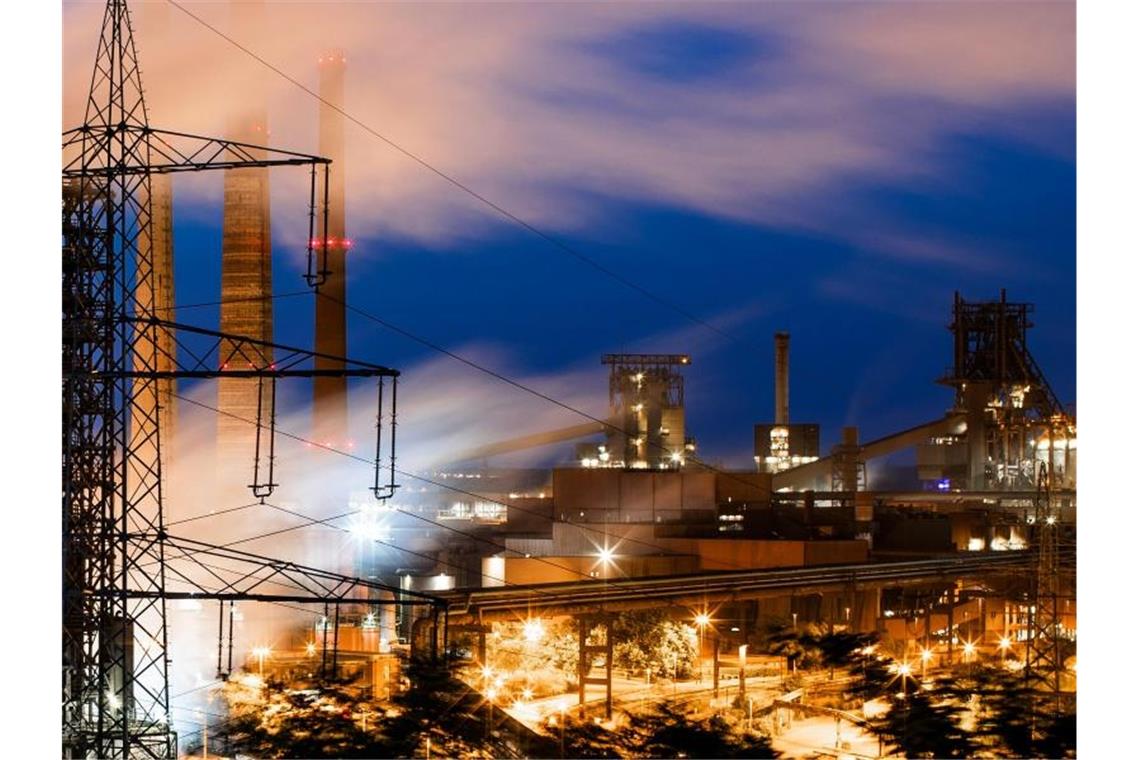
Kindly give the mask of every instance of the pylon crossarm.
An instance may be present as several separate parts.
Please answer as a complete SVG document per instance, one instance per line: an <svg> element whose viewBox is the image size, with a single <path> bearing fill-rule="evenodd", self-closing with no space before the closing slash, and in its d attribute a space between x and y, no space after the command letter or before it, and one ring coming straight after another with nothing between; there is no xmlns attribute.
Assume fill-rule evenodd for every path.
<svg viewBox="0 0 1140 760"><path fill-rule="evenodd" d="M288 377L342 376L347 377L399 377L399 370L350 358L330 355L292 346L249 338L200 327L148 317L128 317L123 320L135 326L140 333L151 328L169 333L174 338L169 349L162 346L160 341L153 341L153 350L173 368L165 371L128 369L96 374L117 378L148 378ZM317 359L339 363L344 369L322 370L313 369L306 365ZM193 335L206 339L192 345L185 337Z"/></svg>
<svg viewBox="0 0 1140 760"><path fill-rule="evenodd" d="M86 124L63 133L63 149L66 157L63 172L64 178L140 174L165 174L181 172L281 166L328 165L332 161L324 157L219 138L151 128L140 124L125 124L110 126L95 124ZM121 142L129 146L147 145L151 160L110 164L99 158L108 154L107 145L113 142Z"/></svg>
<svg viewBox="0 0 1140 760"><path fill-rule="evenodd" d="M298 592L322 599L343 598L353 590L362 589L388 592L412 599L423 604L440 604L444 601L439 597L370 580L346 575L289 561L179 537L167 536L164 542L167 552L167 570L193 585L185 560L200 565L203 557L225 561L229 566L224 570L241 574L237 579L226 581L214 572L213 577L223 584L220 588L207 588L199 583L194 591L202 593L227 593L254 594L268 584L292 588Z"/></svg>

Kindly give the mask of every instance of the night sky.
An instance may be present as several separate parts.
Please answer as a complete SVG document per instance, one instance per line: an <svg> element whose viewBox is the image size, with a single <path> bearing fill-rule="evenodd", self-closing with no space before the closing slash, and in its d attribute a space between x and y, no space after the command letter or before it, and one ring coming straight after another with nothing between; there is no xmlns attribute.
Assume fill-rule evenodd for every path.
<svg viewBox="0 0 1140 760"><path fill-rule="evenodd" d="M346 112L584 255L732 336L729 340L603 275L478 203L355 125L347 126L351 304L597 415L606 407L606 378L598 355L615 351L688 352L694 359L685 376L689 426L705 458L745 467L751 461L752 425L772 417L772 332L792 332L792 419L821 424L824 449L836 441L841 425L856 424L868 439L942 415L952 392L934 382L952 361L948 322L955 289L972 299L996 298L1004 286L1011 300L1036 303L1030 348L1063 402L1075 402L1076 285L1075 41L1072 3L780 3L681 5L414 5L330 3L320 6L268 3L265 38L241 41L315 89L317 54L330 45L342 46L349 58ZM434 429L429 396L470 397L475 408L453 423L478 427L478 439L493 440L580 421L487 379L361 317L349 314L349 354L407 370L410 413L400 433ZM139 33L144 77L153 72L152 97L152 123L215 135L259 66L176 9L167 20L173 41L157 53ZM178 303L216 300L220 286L220 178L176 182L176 278ZM304 177L274 172L274 289L281 294L302 289ZM267 83L273 143L316 153L316 105L311 97L271 74ZM75 122L96 33L91 3L65 5L65 121ZM279 299L275 327L280 342L311 346L312 298ZM187 3L185 7L226 31L224 4ZM216 326L217 307L183 311L182 320Z"/></svg>

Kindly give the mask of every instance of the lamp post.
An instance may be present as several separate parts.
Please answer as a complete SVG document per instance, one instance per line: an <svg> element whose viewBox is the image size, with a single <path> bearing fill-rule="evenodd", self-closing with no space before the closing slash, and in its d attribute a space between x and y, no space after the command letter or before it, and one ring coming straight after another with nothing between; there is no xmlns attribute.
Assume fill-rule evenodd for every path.
<svg viewBox="0 0 1140 760"><path fill-rule="evenodd" d="M741 706L743 710L746 697L746 687L745 670L747 658L747 653L748 645L744 644L739 647L739 687Z"/></svg>
<svg viewBox="0 0 1140 760"><path fill-rule="evenodd" d="M899 665L897 671L902 681L902 698L904 707L903 730L902 734L903 736L904 746L906 741L907 731L909 716L909 705L907 701L906 681L911 672L910 664L904 662Z"/></svg>
<svg viewBox="0 0 1140 760"><path fill-rule="evenodd" d="M970 675L973 675L975 669L974 664L976 660L975 656L976 649L975 644L971 641L967 641L963 646L963 661L970 663L969 670Z"/></svg>
<svg viewBox="0 0 1140 760"><path fill-rule="evenodd" d="M907 695L906 691L907 685L907 678L911 673L911 666L907 663L903 663L898 666L897 671L902 682L902 697L905 703Z"/></svg>
<svg viewBox="0 0 1140 760"><path fill-rule="evenodd" d="M565 758L565 738L566 716L566 706L564 703L560 703L559 707L560 715L560 758Z"/></svg>
<svg viewBox="0 0 1140 760"><path fill-rule="evenodd" d="M703 664L704 642L704 635L705 627L710 623L710 617L705 611L696 615L695 618L699 631L698 665L699 667L699 683L703 683Z"/></svg>
<svg viewBox="0 0 1140 760"><path fill-rule="evenodd" d="M921 677L924 682L926 678L926 671L928 662L932 659L933 655L932 651L927 648L921 649L920 657L922 669Z"/></svg>
<svg viewBox="0 0 1140 760"><path fill-rule="evenodd" d="M263 667L265 658L270 652L269 647L261 646L254 648L253 653L258 659L259 673L259 677L263 679Z"/></svg>

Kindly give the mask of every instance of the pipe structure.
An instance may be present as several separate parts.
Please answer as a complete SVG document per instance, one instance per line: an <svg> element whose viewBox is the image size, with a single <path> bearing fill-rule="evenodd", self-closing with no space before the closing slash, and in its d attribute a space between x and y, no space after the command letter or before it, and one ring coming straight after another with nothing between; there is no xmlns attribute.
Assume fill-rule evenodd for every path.
<svg viewBox="0 0 1140 760"><path fill-rule="evenodd" d="M620 422L621 417L612 417L603 422L589 422L563 428L531 434L510 439L492 442L459 452L449 457L451 463L470 461L534 448L584 437L605 432Z"/></svg>
<svg viewBox="0 0 1140 760"><path fill-rule="evenodd" d="M785 425L789 423L790 416L789 409L789 351L790 335L786 332L777 332L774 337L775 347L775 411L774 422L778 425Z"/></svg>
<svg viewBox="0 0 1140 760"><path fill-rule="evenodd" d="M560 583L536 584L489 589L477 588L446 591L438 595L447 602L447 612L461 622L466 620L486 622L517 619L522 612L539 610L548 615L588 613L604 605L606 609L643 609L679 604L701 604L767 598L808 591L815 593L834 591L847 593L875 588L912 585L977 577L993 573L1023 573L1035 563L1032 552L979 553L966 557L951 557L928 560L794 568L712 572L684 575L600 580L596 579ZM1074 554L1063 557L1062 561L1070 564L1076 559Z"/></svg>
<svg viewBox="0 0 1140 760"><path fill-rule="evenodd" d="M934 436L949 434L959 434L965 430L966 415L958 413L953 413L939 419L859 445L859 457L864 461L886 455L905 448L919 444ZM772 490L813 488L817 481L830 476L833 465L833 457L827 456L810 463L773 474L772 481Z"/></svg>
<svg viewBox="0 0 1140 760"><path fill-rule="evenodd" d="M339 109L343 108L346 59L342 51L325 52L319 59L320 71L319 154L332 160L328 175L328 188L323 187L324 179L318 179L318 203L322 203L327 191L327 258L316 298L314 340L316 353L339 357L346 355L346 253L352 243L346 238L345 205L344 115ZM325 445L342 446L348 445L347 416L347 379L343 377L316 377L313 386L313 429L317 440ZM331 358L316 358L316 369L344 370L344 363Z"/></svg>

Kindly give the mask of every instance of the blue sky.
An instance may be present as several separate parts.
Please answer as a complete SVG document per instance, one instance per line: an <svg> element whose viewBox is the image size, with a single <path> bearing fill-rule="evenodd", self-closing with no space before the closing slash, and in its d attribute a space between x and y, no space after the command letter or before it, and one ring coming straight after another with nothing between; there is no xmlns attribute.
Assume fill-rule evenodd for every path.
<svg viewBox="0 0 1140 760"><path fill-rule="evenodd" d="M832 3L517 5L268 4L264 32L241 41L315 88L317 54L334 43L349 57L347 112L570 246L733 336L730 342L592 270L465 196L362 130L349 126L350 303L597 413L604 409L606 382L597 356L612 350L684 351L695 356L686 378L690 426L705 456L740 465L751 459L751 425L772 416L772 331L792 332L792 418L822 423L825 448L848 423L872 437L942 414L952 395L934 382L950 362L949 311L955 289L972 298L993 298L1005 286L1011 299L1037 303L1030 347L1064 402L1075 400L1075 49L1073 6L1067 3ZM176 42L158 47L139 34L154 123L216 134L254 86L265 92L275 144L315 151L316 109L311 97L272 75L175 10L166 22ZM511 394L360 318L349 316L350 354L409 370L409 397L430 430L432 396L469 394L474 411L455 420L491 440L575 420L539 411L525 398L512 414ZM177 184L176 300L189 303L217 298L220 278L219 183L207 178ZM274 173L275 291L300 289L302 178ZM65 7L65 117L83 89L93 42L89 7ZM292 297L276 304L278 339L306 345L311 340L312 300ZM203 18L239 37L223 4L186 4ZM186 311L187 322L216 323L216 310Z"/></svg>

